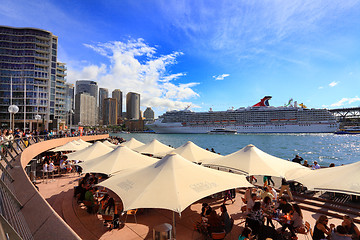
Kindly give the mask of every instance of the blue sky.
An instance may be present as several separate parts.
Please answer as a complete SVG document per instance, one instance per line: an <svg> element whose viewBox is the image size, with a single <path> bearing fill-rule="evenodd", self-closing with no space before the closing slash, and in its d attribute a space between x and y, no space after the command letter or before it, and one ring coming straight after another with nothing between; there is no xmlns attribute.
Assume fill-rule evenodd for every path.
<svg viewBox="0 0 360 240"><path fill-rule="evenodd" d="M266 95L274 96L270 103L274 106L284 105L291 98L309 107L318 108L332 108L360 106L360 2L351 0L343 1L269 0L215 1L184 1L166 0L162 1L130 0L48 1L2 0L0 7L0 24L17 27L33 27L48 30L59 37L58 61L67 62L68 72L67 80L73 83L78 79L89 79L97 81L100 87L112 89L120 88L125 94L130 91L141 93L142 110L151 105L158 115L169 109L181 109L189 105L194 111L223 110L253 105Z"/></svg>

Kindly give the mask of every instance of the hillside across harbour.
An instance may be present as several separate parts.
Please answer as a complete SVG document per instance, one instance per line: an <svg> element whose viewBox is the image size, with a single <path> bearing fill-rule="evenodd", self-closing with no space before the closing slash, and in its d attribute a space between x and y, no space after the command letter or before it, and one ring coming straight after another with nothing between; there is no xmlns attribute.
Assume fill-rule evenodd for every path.
<svg viewBox="0 0 360 240"><path fill-rule="evenodd" d="M300 103L298 107L296 100L293 104L291 99L287 105L279 107L274 107L269 105L269 100L273 97L269 96L265 96L261 101L251 107L234 109L223 111L212 111L211 109L207 112L193 112L187 109L179 111L169 111L160 116L155 122L146 126L158 133L206 133L219 128L223 128L229 130L234 130L238 133L331 133L336 131L339 126L333 114L326 109L310 109Z"/></svg>

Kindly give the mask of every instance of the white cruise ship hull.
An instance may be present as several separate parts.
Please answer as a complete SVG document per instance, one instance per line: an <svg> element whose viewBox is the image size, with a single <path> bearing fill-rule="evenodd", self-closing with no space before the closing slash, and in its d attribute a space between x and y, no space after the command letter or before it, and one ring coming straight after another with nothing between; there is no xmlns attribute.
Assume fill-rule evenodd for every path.
<svg viewBox="0 0 360 240"><path fill-rule="evenodd" d="M296 124L297 123L289 124L280 124L272 125L274 124L264 125L246 125L248 124L240 125L223 125L219 124L213 125L196 125L184 126L180 123L162 123L156 120L155 123L147 125L150 128L156 133L177 133L182 134L189 133L193 133L197 134L206 133L216 128L223 128L231 130L235 130L239 133L333 133L338 129L339 125L335 122L327 123L318 123Z"/></svg>

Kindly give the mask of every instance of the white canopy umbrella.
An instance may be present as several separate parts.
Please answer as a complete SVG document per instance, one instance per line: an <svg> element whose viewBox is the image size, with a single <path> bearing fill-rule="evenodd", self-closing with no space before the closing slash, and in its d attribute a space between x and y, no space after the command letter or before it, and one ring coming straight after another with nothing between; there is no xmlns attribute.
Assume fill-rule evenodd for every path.
<svg viewBox="0 0 360 240"><path fill-rule="evenodd" d="M87 147L92 145L92 143L87 142L83 140L81 138L75 141L79 143L79 144Z"/></svg>
<svg viewBox="0 0 360 240"><path fill-rule="evenodd" d="M286 172L293 169L301 169L306 168L299 164L279 158L268 154L262 151L253 145L251 144L234 153L221 157L203 162L204 165L212 165L230 168L235 169L249 175L260 175L281 177L285 177Z"/></svg>
<svg viewBox="0 0 360 240"><path fill-rule="evenodd" d="M106 140L102 143L105 145L114 149L117 147L119 146L112 143L107 140Z"/></svg>
<svg viewBox="0 0 360 240"><path fill-rule="evenodd" d="M151 155L163 157L164 156L168 153L174 150L174 148L167 146L164 144L155 139L154 139L149 143L134 149L133 150L140 153L145 154L151 154Z"/></svg>
<svg viewBox="0 0 360 240"><path fill-rule="evenodd" d="M145 166L155 163L157 159L143 155L132 150L125 146L118 146L116 149L106 154L101 156L79 164L78 165L82 167L84 173L101 173L109 175L113 174L122 170L138 167Z"/></svg>
<svg viewBox="0 0 360 240"><path fill-rule="evenodd" d="M180 155L186 159L189 160L193 162L201 162L206 159L213 159L217 158L222 157L222 156L209 151L202 148L190 141L188 141L188 142L172 151L171 153L176 153Z"/></svg>
<svg viewBox="0 0 360 240"><path fill-rule="evenodd" d="M176 154L169 154L157 162L148 166L134 169L125 170L98 184L110 189L114 192L122 199L124 206L124 210L140 208L158 208L171 210L180 214L187 207L198 200L215 193L238 187L248 187L253 186L247 181L245 176L216 170L204 167L193 163Z"/></svg>
<svg viewBox="0 0 360 240"><path fill-rule="evenodd" d="M175 223L175 212L181 213L187 207L198 200L215 193L226 190L239 187L249 187L253 186L247 181L245 176L220 171L204 167L193 163L176 154L169 154L154 164L141 168L125 170L98 184L110 189L114 192L122 199L124 210L143 208L157 208L173 210L173 224L174 234L176 238Z"/></svg>
<svg viewBox="0 0 360 240"><path fill-rule="evenodd" d="M85 146L83 146L76 142L75 144L73 140L72 142L69 142L61 146L55 148L49 151L55 152L62 151L76 151L81 150L85 148Z"/></svg>
<svg viewBox="0 0 360 240"><path fill-rule="evenodd" d="M113 149L105 145L99 141L96 142L90 146L76 152L67 154L66 155L68 158L68 160L75 160L84 161L84 162L94 158L96 158L106 154L107 153L113 151Z"/></svg>
<svg viewBox="0 0 360 240"><path fill-rule="evenodd" d="M119 145L124 146L125 146L131 149L134 149L142 146L145 145L145 144L139 141L134 138L132 138L128 141L124 142Z"/></svg>
<svg viewBox="0 0 360 240"><path fill-rule="evenodd" d="M291 180L293 180L301 183L309 189L311 190L324 191L336 192L353 195L360 195L360 161L358 162L341 166L325 168L317 169L318 170L301 171L301 173L296 173L296 171L292 171L287 174L287 177Z"/></svg>

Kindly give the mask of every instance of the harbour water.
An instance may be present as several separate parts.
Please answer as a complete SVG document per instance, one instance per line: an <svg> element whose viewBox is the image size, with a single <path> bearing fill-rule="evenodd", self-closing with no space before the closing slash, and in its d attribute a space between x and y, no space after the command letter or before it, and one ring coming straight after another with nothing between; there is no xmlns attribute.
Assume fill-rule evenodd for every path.
<svg viewBox="0 0 360 240"><path fill-rule="evenodd" d="M226 135L196 134L159 134L137 133L124 134L122 133L114 133L110 136L117 136L129 141L132 137L144 143L147 143L154 139L156 139L165 144L170 145L176 148L182 145L188 141L192 141L197 145L203 148L214 148L214 150L222 155L226 155L239 150L249 144L253 144L263 151L270 154L283 159L293 159L297 153L311 164L316 160L322 166L329 166L330 163L335 163L336 166L360 161L360 135L347 135L325 134L248 134Z"/></svg>

